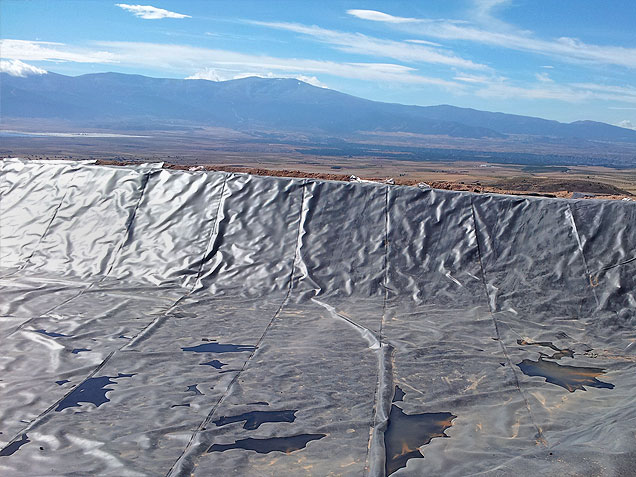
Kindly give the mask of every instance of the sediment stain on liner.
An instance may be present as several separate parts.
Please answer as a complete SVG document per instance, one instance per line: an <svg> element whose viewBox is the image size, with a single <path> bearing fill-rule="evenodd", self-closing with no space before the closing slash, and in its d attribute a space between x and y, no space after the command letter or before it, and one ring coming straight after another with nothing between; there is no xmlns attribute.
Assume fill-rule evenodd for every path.
<svg viewBox="0 0 636 477"><path fill-rule="evenodd" d="M560 386L571 392L578 390L586 391L585 386L608 389L612 389L616 386L610 383L599 381L596 377L605 373L605 368L565 366L539 358L540 359L536 361L525 359L521 362L517 364L524 374L531 376L537 376L544 377L547 382Z"/></svg>
<svg viewBox="0 0 636 477"><path fill-rule="evenodd" d="M285 437L275 437L262 439L252 438L240 439L231 444L214 444L208 450L208 452L222 452L233 449L238 449L251 450L263 454L273 452L282 452L287 454L305 448L309 442L326 437L326 434L302 434L298 435Z"/></svg>
<svg viewBox="0 0 636 477"><path fill-rule="evenodd" d="M55 410L57 413L69 407L81 407L81 402L86 403L91 403L98 407L105 403L110 401L106 395L107 392L114 389L104 387L111 384L117 384L116 379L135 376L132 374L128 374L118 373L118 376L104 376L88 378L83 382L61 401Z"/></svg>
<svg viewBox="0 0 636 477"><path fill-rule="evenodd" d="M295 414L298 410L283 410L279 411L253 411L234 416L226 417L221 417L213 423L218 427L224 426L232 423L245 421L243 428L245 429L252 430L257 429L262 424L266 422L294 422L296 418Z"/></svg>
<svg viewBox="0 0 636 477"><path fill-rule="evenodd" d="M448 437L444 431L452 425L452 420L458 417L448 412L425 413L409 415L393 403L391 409L387 428L384 435L384 440L386 452L385 473L389 475L406 466L409 459L424 457L419 448L424 445L429 444L432 439L438 437Z"/></svg>
<svg viewBox="0 0 636 477"><path fill-rule="evenodd" d="M19 450L21 446L31 441L28 438L27 434L22 434L21 439L13 442L9 444L4 448L0 452L0 456L8 456L12 455Z"/></svg>
<svg viewBox="0 0 636 477"><path fill-rule="evenodd" d="M255 346L247 345L243 345L229 344L213 342L207 342L209 343L201 344L196 346L188 347L181 347L182 351L188 352L205 353L224 353L253 351L257 348Z"/></svg>

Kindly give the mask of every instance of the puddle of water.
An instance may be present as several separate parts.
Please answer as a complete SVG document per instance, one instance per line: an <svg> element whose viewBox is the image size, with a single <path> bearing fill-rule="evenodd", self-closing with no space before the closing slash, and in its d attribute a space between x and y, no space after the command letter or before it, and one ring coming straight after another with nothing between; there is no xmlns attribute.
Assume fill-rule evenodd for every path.
<svg viewBox="0 0 636 477"><path fill-rule="evenodd" d="M188 403L184 403L186 404L176 404L171 406L171 408L182 407L190 407L190 404Z"/></svg>
<svg viewBox="0 0 636 477"><path fill-rule="evenodd" d="M394 396L392 402L394 402L403 401L404 395L405 397L405 392L397 385L396 384L394 391Z"/></svg>
<svg viewBox="0 0 636 477"><path fill-rule="evenodd" d="M197 395L203 395L203 393L197 388L197 384L195 384L187 386L187 388L186 392L194 392L196 396Z"/></svg>
<svg viewBox="0 0 636 477"><path fill-rule="evenodd" d="M182 351L190 352L203 353L225 353L238 352L255 351L256 347L248 345L241 345L229 344L213 342L208 342L197 346L187 347L181 347Z"/></svg>
<svg viewBox="0 0 636 477"><path fill-rule="evenodd" d="M544 377L547 382L560 386L571 392L578 390L586 391L586 386L609 389L613 389L614 385L610 383L599 381L596 377L605 373L605 368L566 366L539 358L538 362L526 359L517 364L525 375L532 376L537 376Z"/></svg>
<svg viewBox="0 0 636 477"><path fill-rule="evenodd" d="M534 342L523 339L518 339L517 342L518 345L527 346L537 346L546 347L551 349L556 352L551 356L549 356L543 353L539 353L545 358L558 360L564 357L574 358L574 352L568 348L561 349L557 347L551 342Z"/></svg>
<svg viewBox="0 0 636 477"><path fill-rule="evenodd" d="M301 434L296 436L267 438L263 439L250 438L238 440L231 444L214 444L208 450L208 452L222 452L233 449L240 449L251 450L263 454L273 452L282 452L287 454L305 448L309 442L326 437L326 434Z"/></svg>
<svg viewBox="0 0 636 477"><path fill-rule="evenodd" d="M264 401L258 401L260 402L256 402L248 403L248 405L262 405L269 406L269 403Z"/></svg>
<svg viewBox="0 0 636 477"><path fill-rule="evenodd" d="M392 404L387 428L384 435L384 440L386 452L385 472L387 476L406 466L409 459L416 458L423 458L420 447L429 443L435 437L448 437L444 431L451 426L456 416L448 412L415 414L407 415L397 405Z"/></svg>
<svg viewBox="0 0 636 477"><path fill-rule="evenodd" d="M76 349L74 349L70 352L73 354L78 354L82 352L91 351L90 349L80 348Z"/></svg>
<svg viewBox="0 0 636 477"><path fill-rule="evenodd" d="M128 374L118 373L118 376L104 376L88 378L80 384L67 396L61 401L55 410L58 412L70 407L81 407L80 402L87 403L91 403L98 407L111 400L107 398L106 393L114 389L104 387L111 384L117 384L115 380L121 378L134 376L134 374Z"/></svg>
<svg viewBox="0 0 636 477"><path fill-rule="evenodd" d="M217 369L221 369L223 366L227 365L227 363L223 363L218 360L211 360L211 361L203 363L200 363L200 365L204 365L211 366Z"/></svg>
<svg viewBox="0 0 636 477"><path fill-rule="evenodd" d="M253 411L230 417L222 417L215 421L216 426L219 427L237 422L245 421L243 428L249 430L257 429L260 425L266 422L294 422L296 418L295 414L298 410L284 410L280 411Z"/></svg>
<svg viewBox="0 0 636 477"><path fill-rule="evenodd" d="M68 382L71 382L68 380L59 380L54 382L57 382L55 383L61 386L62 385Z"/></svg>
<svg viewBox="0 0 636 477"><path fill-rule="evenodd" d="M20 449L21 446L31 441L28 438L27 434L22 434L21 439L17 441L11 443L1 450L0 451L0 456L9 456L13 454Z"/></svg>
<svg viewBox="0 0 636 477"><path fill-rule="evenodd" d="M42 329L38 329L33 331L47 336L56 338L59 337L67 337L69 336L61 333L53 332L47 332L46 330Z"/></svg>

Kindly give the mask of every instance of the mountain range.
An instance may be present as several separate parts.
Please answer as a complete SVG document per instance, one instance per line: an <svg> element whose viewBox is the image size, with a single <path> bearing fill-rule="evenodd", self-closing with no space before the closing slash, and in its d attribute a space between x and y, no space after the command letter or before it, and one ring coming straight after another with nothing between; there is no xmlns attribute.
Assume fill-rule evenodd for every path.
<svg viewBox="0 0 636 477"><path fill-rule="evenodd" d="M295 79L265 78L252 77L221 82L184 79L165 79L115 73L90 74L72 77L50 72L46 74L16 77L0 73L0 94L2 117L7 118L59 119L86 127L121 128L122 124L152 124L154 129L173 123L230 128L240 131L281 131L346 138L364 132L397 132L479 139L523 136L572 141L579 140L636 143L636 131L594 121L580 121L565 123L533 117L475 110L447 105L431 106L412 106L367 100L325 88L316 87Z"/></svg>

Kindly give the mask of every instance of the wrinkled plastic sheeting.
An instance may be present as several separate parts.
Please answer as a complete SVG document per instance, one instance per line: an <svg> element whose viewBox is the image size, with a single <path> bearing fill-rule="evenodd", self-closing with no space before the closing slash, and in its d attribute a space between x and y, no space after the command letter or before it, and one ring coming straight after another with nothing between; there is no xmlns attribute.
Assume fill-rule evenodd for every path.
<svg viewBox="0 0 636 477"><path fill-rule="evenodd" d="M8 475L386 475L633 475L636 471L636 375L636 203L511 197L380 185L256 177L242 174L169 171L150 166L114 167L67 162L26 162L11 160L1 163L0 292L0 473ZM423 421L434 418L445 422L422 440Z"/></svg>

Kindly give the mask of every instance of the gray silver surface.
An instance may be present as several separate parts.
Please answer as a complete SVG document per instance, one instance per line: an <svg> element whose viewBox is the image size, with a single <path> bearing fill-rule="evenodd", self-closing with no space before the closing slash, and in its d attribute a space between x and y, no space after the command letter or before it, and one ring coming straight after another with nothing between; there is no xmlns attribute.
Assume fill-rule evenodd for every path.
<svg viewBox="0 0 636 477"><path fill-rule="evenodd" d="M392 405L408 414L453 413L452 425L419 449L424 458L413 458L393 475L635 475L636 464L636 203L511 197L366 184L271 178L216 172L177 172L151 166L112 167L70 162L24 162L15 159L0 161L0 475L273 475L385 475L385 432ZM313 435L299 450L264 452L226 448L242 441ZM547 370L598 368L597 381L580 370L573 390L523 370L530 361ZM283 410L284 418L249 424L241 415ZM401 401L394 393L396 384L405 394Z"/></svg>

